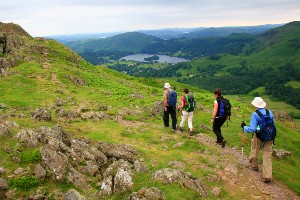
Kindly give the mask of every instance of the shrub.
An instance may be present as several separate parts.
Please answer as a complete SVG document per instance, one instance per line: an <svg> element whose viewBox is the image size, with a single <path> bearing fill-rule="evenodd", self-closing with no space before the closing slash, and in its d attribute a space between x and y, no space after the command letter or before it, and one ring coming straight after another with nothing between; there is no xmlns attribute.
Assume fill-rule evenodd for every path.
<svg viewBox="0 0 300 200"><path fill-rule="evenodd" d="M17 188L25 190L27 190L38 185L38 182L35 177L31 176L25 176L20 178L14 179L9 181L9 187Z"/></svg>
<svg viewBox="0 0 300 200"><path fill-rule="evenodd" d="M20 153L20 158L22 163L33 163L41 161L41 155L39 149L35 148L37 149L31 149Z"/></svg>

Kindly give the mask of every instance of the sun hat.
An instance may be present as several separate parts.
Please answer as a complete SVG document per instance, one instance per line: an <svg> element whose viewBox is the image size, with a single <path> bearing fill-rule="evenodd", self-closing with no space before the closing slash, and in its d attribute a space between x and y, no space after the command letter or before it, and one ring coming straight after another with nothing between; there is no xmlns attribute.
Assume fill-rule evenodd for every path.
<svg viewBox="0 0 300 200"><path fill-rule="evenodd" d="M251 103L252 105L258 108L263 108L267 105L266 104L262 98L260 97L255 97L253 101Z"/></svg>
<svg viewBox="0 0 300 200"><path fill-rule="evenodd" d="M171 85L169 83L165 83L164 88L171 88Z"/></svg>

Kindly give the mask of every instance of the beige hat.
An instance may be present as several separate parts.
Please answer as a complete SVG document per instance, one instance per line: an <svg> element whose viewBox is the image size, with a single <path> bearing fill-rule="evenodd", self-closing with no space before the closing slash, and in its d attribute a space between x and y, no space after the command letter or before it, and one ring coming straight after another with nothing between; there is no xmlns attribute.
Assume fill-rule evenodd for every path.
<svg viewBox="0 0 300 200"><path fill-rule="evenodd" d="M260 97L255 97L251 104L257 108L263 108L267 105L266 104L262 98Z"/></svg>
<svg viewBox="0 0 300 200"><path fill-rule="evenodd" d="M164 88L171 88L171 85L169 83L165 83Z"/></svg>

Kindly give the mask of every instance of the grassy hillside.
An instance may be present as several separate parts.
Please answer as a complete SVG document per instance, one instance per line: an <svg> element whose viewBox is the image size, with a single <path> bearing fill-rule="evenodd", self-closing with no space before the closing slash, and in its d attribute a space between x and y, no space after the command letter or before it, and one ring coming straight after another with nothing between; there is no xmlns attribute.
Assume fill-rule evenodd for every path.
<svg viewBox="0 0 300 200"><path fill-rule="evenodd" d="M213 97L211 92L165 79L151 79L131 77L104 67L95 67L82 59L72 51L57 42L50 40L26 38L26 45L15 53L21 53L27 59L21 60L13 67L9 68L6 76L0 77L0 103L6 106L0 109L0 122L9 121L17 123L20 127L8 127L9 135L0 137L0 167L5 167L8 171L0 176L10 181L9 190L17 187L15 198L20 197L26 197L42 188L46 194L53 194L56 189L65 192L70 188L75 188L87 197L91 197L99 188L95 177L90 177L94 182L90 183L93 189L86 191L66 182L55 182L49 174L44 181L38 181L34 179L22 179L18 176L9 176L19 167L23 167L28 174L19 175L27 178L36 164L42 162L39 153L39 149L31 149L16 139L16 135L22 130L35 130L42 126L51 127L58 123L75 138L88 138L93 141L130 145L141 154L149 171L145 173L138 173L134 179L135 184L132 190L124 193L118 193L106 199L125 199L132 191L137 191L142 187L157 187L165 193L167 199L195 199L200 198L198 193L193 190L184 188L177 184L165 185L151 179L151 174L159 169L169 167L169 161L182 161L185 165L185 170L202 179L208 192L208 199L218 199L210 191L217 185L221 190L220 199L238 199L251 197L253 188L236 187L234 191L228 182L222 178L226 172L227 162L233 162L235 157L213 143L215 137L210 128L209 120L211 116ZM162 99L163 85L167 81L176 87L180 97L183 88L188 87L193 92L199 106L195 112L194 122L196 137L190 137L185 134L175 134L163 127L161 113L153 112L153 104ZM300 163L299 156L299 125L292 121L277 117L278 136L275 148L282 148L292 152L292 156L282 160L274 159L274 174L276 183L282 181L300 195L300 178L297 172ZM242 120L248 121L253 110L248 100L243 102L239 99L232 98L233 112L232 121L228 126L224 125L223 131L229 145L228 150L241 149L240 124ZM103 112L104 117L97 121L92 118L82 118L68 119L58 115L58 110L63 109L69 113L78 112L82 115L91 112ZM48 108L52 115L51 121L38 121L30 116L40 107ZM248 155L251 147L247 144L244 149ZM230 163L237 166L240 170L240 163ZM202 136L209 139L199 140ZM204 141L211 140L212 145ZM22 160L16 163L16 157ZM7 56L14 56L4 54L1 59ZM42 49L43 55L37 50ZM257 195L264 195L261 191ZM252 136L248 135L247 140Z"/></svg>

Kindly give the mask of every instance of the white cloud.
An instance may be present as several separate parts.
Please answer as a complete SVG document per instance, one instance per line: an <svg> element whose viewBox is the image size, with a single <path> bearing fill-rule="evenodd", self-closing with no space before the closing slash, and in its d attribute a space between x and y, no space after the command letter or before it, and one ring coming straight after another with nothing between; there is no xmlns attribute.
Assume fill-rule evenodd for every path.
<svg viewBox="0 0 300 200"><path fill-rule="evenodd" d="M103 32L128 31L144 29L152 29L174 27L190 27L242 25L255 25L271 23L284 23L292 21L300 20L300 0L254 0L250 1L232 0L188 0L184 1L180 0L149 0L145 1L139 0L65 0L53 0L49 1L37 0L12 0L0 3L0 21L17 23L34 36L40 36L56 34L69 34L80 33Z"/></svg>

